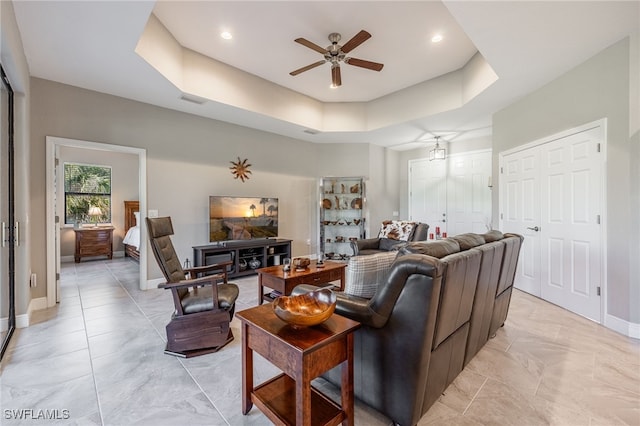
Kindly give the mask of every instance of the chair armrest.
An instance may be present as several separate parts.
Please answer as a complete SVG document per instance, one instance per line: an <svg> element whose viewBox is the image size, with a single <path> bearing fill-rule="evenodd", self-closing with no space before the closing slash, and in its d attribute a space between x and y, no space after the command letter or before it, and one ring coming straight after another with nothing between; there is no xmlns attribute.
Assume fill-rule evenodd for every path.
<svg viewBox="0 0 640 426"><path fill-rule="evenodd" d="M221 262L219 263L200 266L184 269L184 272L188 274L192 277L197 277L201 274L208 272L215 271L219 271L223 272L217 276L223 279L226 284L227 266L233 265L231 261L227 261L225 262Z"/></svg>
<svg viewBox="0 0 640 426"><path fill-rule="evenodd" d="M358 249L358 251L360 250L371 249L377 249L379 248L380 238L370 238L368 239L364 239L356 240L355 243Z"/></svg>
<svg viewBox="0 0 640 426"><path fill-rule="evenodd" d="M169 289L177 289L190 287L194 287L208 285L215 285L217 280L221 278L222 274L218 275L211 275L203 277L192 279L186 279L182 281L174 283L163 283L158 285L158 288Z"/></svg>
<svg viewBox="0 0 640 426"><path fill-rule="evenodd" d="M350 319L357 321L364 325L374 328L382 328L386 323L388 318L380 315L372 309L370 299L368 299L340 292L336 292L336 296L337 300L336 305L335 312Z"/></svg>

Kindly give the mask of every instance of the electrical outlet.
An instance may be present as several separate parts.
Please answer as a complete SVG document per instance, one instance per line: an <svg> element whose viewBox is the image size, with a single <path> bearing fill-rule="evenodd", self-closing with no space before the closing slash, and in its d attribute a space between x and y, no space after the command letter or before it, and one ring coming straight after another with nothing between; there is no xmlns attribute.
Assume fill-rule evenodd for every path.
<svg viewBox="0 0 640 426"><path fill-rule="evenodd" d="M397 211L393 211L392 215L394 216L392 217L397 217L399 216L399 212Z"/></svg>
<svg viewBox="0 0 640 426"><path fill-rule="evenodd" d="M148 217L153 218L159 217L158 216L158 210L148 210Z"/></svg>
<svg viewBox="0 0 640 426"><path fill-rule="evenodd" d="M32 273L30 277L30 287L35 288L37 285L37 277L35 273Z"/></svg>

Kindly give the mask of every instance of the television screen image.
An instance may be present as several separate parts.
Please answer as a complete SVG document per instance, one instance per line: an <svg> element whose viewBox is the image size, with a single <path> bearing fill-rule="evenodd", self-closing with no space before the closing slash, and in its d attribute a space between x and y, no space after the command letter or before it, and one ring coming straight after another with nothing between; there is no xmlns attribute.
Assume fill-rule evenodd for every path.
<svg viewBox="0 0 640 426"><path fill-rule="evenodd" d="M220 196L209 196L209 226L210 242L266 238L278 236L278 198L242 197Z"/></svg>

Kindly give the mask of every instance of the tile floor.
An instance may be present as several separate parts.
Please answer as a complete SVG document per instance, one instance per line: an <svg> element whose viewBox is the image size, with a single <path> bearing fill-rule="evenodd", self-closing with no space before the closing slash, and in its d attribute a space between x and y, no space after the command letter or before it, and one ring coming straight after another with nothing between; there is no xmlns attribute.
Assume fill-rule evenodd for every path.
<svg viewBox="0 0 640 426"><path fill-rule="evenodd" d="M17 330L1 365L0 424L127 425L266 425L270 422L254 407L247 417L241 414L240 391L241 366L239 321L234 319L232 326L236 339L221 352L190 359L181 359L163 354L165 334L164 327L173 308L169 294L163 290L138 291L137 264L128 259L62 265L62 302L56 307L35 313L30 327ZM421 420L419 425L640 425L640 342L620 335L557 307L515 290L507 322L477 355ZM256 305L256 277L235 280L240 287L237 311ZM368 426L389 425L391 420L357 402L355 424ZM255 360L256 382L264 381L278 372L258 355ZM319 381L317 385L337 396L335 388ZM42 420L45 415L53 415L57 420Z"/></svg>

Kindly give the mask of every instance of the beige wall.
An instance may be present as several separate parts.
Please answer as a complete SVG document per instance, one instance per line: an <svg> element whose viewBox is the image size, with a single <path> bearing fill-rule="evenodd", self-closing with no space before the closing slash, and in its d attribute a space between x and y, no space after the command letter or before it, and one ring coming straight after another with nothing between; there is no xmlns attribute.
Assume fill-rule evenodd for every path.
<svg viewBox="0 0 640 426"><path fill-rule="evenodd" d="M630 78L639 78L630 76L630 41L628 38L611 46L564 75L494 115L493 122L493 136L494 170L497 169L497 155L501 152L547 136L603 118L607 118L606 185L607 206L605 210L607 239L607 300L606 313L623 320L638 324L640 320L638 299L630 296L639 294L640 280L637 271L638 258L631 258L629 253L637 252L638 228L635 224L639 221L637 204L632 208L631 201L637 198L637 193L632 193L631 188L638 185L631 173L631 167L638 162L637 135L632 138L629 133L630 107ZM494 214L498 211L498 190L494 190L493 206Z"/></svg>
<svg viewBox="0 0 640 426"><path fill-rule="evenodd" d="M114 252L123 252L124 248L122 241L125 235L124 222L124 200L138 200L139 189L138 184L138 156L131 154L103 151L62 146L59 153L59 167L57 176L63 176L63 163L77 163L112 167L112 190L111 197L112 207L111 212L112 224L115 228L113 235L114 242L113 247ZM73 225L62 225L60 235L60 256L65 257L73 257L75 250L75 235L73 231ZM61 219L64 223L64 198L59 198L57 204L57 214ZM63 180L59 178L57 194L64 194Z"/></svg>
<svg viewBox="0 0 640 426"><path fill-rule="evenodd" d="M293 239L293 255L315 254L317 249L318 215L317 189L320 176L370 176L370 146L365 144L315 144L170 110L40 79L32 78L33 96L39 100L32 108L31 178L34 183L31 187L34 243L31 258L33 265L37 265L39 275L43 277L46 269L44 205L45 197L45 181L44 168L46 136L60 136L65 138L142 148L147 151L147 208L172 217L176 233L174 242L180 258L192 258L192 246L207 243L208 195L232 195L280 198L280 237ZM229 170L230 161L246 157L253 166L251 178L244 183L234 179ZM154 260L149 259L149 279L161 277ZM32 290L32 297L44 297L46 290L44 285ZM377 164L384 161L389 152L376 150ZM369 198L374 206L386 206L387 200ZM376 184L382 184L385 178L379 177Z"/></svg>

